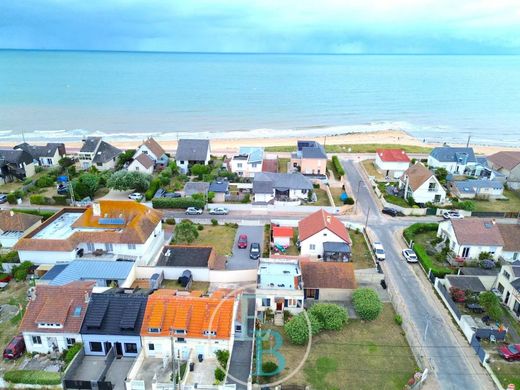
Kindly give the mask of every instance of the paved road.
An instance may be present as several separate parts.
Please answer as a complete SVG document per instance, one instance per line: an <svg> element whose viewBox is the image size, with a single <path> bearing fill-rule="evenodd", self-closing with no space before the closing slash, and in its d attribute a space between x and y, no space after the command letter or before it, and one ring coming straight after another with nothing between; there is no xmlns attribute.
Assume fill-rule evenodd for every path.
<svg viewBox="0 0 520 390"><path fill-rule="evenodd" d="M479 364L475 355L465 340L460 337L459 331L448 316L435 295L431 287L421 281L422 275L418 265L409 265L400 258L401 247L399 237L400 229L410 222L384 215L379 212L380 207L372 196L371 190L362 184L359 189L358 206L366 216L369 209L368 226L383 244L386 251L386 260L383 267L389 288L395 291L399 300L399 306L405 314L404 318L412 323L416 333L414 339L418 340L419 351L429 360L440 387L444 389L490 389L495 388L487 373ZM351 186L357 190L358 182L364 180L357 164L345 159L342 163Z"/></svg>
<svg viewBox="0 0 520 390"><path fill-rule="evenodd" d="M247 269L256 268L258 261L249 258L249 247L251 243L255 242L259 243L263 249L263 235L264 227L263 226L240 226L238 227L233 246L233 254L228 259L226 267L228 269ZM246 234L248 238L248 247L245 249L238 249L238 239L241 234Z"/></svg>

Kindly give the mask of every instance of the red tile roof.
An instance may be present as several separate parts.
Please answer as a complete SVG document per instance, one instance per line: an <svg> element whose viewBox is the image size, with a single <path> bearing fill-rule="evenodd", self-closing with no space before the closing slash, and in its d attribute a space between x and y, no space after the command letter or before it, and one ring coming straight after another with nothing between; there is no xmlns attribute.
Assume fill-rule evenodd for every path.
<svg viewBox="0 0 520 390"><path fill-rule="evenodd" d="M348 231L341 221L329 213L322 209L299 221L298 228L299 226L299 239L302 241L325 229L329 230L345 241L346 243L351 244L351 240Z"/></svg>
<svg viewBox="0 0 520 390"><path fill-rule="evenodd" d="M146 170L154 165L154 162L151 157L143 153L139 155L134 159L137 160Z"/></svg>
<svg viewBox="0 0 520 390"><path fill-rule="evenodd" d="M500 233L498 226L492 221L479 218L464 218L466 219L450 220L459 245L470 245L493 246L503 246L504 242Z"/></svg>
<svg viewBox="0 0 520 390"><path fill-rule="evenodd" d="M404 150L398 149L376 149L376 152L379 156L382 161L391 162L410 162L410 158L409 158Z"/></svg>
<svg viewBox="0 0 520 390"><path fill-rule="evenodd" d="M165 150L160 146L154 138L150 137L144 142L145 147L146 145L150 151L154 153L157 158L159 158L163 155L165 154Z"/></svg>
<svg viewBox="0 0 520 390"><path fill-rule="evenodd" d="M14 212L10 210L4 210L0 212L0 231L14 231L23 232L37 223L41 221L42 217L34 215L22 213Z"/></svg>
<svg viewBox="0 0 520 390"><path fill-rule="evenodd" d="M289 227L274 226L272 229L273 233L273 237L293 237L293 228Z"/></svg>
<svg viewBox="0 0 520 390"><path fill-rule="evenodd" d="M268 172L277 173L278 171L278 160L276 159L264 159L262 165L262 172Z"/></svg>
<svg viewBox="0 0 520 390"><path fill-rule="evenodd" d="M300 261L300 266L302 274L304 288L324 288L347 289L355 289L357 285L356 282L353 263L347 262L333 262L311 261Z"/></svg>

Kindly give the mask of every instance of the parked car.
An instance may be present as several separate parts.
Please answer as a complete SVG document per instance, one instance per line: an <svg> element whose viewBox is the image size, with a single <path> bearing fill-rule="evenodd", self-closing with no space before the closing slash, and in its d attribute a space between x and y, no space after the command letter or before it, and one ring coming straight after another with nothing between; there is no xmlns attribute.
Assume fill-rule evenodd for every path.
<svg viewBox="0 0 520 390"><path fill-rule="evenodd" d="M0 273L0 282L3 283L7 283L12 279L12 275L3 273Z"/></svg>
<svg viewBox="0 0 520 390"><path fill-rule="evenodd" d="M209 214L216 215L226 215L230 212L229 211L227 208L221 207L217 207L212 209L209 211Z"/></svg>
<svg viewBox="0 0 520 390"><path fill-rule="evenodd" d="M243 234L239 235L239 236L237 245L239 249L243 249L247 248L248 244L248 238L246 234Z"/></svg>
<svg viewBox="0 0 520 390"><path fill-rule="evenodd" d="M402 252L403 256L407 262L412 263L417 263L418 261L418 259L416 253L411 249L404 249Z"/></svg>
<svg viewBox="0 0 520 390"><path fill-rule="evenodd" d="M463 219L464 217L457 211L445 211L442 215L444 219L448 220L449 219Z"/></svg>
<svg viewBox="0 0 520 390"><path fill-rule="evenodd" d="M25 344L23 336L19 335L14 337L13 338L6 347L3 352L3 358L6 359L13 360L11 359L16 359L22 355L25 351Z"/></svg>
<svg viewBox="0 0 520 390"><path fill-rule="evenodd" d="M140 193L136 193L138 192L134 193L133 193L128 196L128 198L136 201L140 201L143 197L144 196Z"/></svg>
<svg viewBox="0 0 520 390"><path fill-rule="evenodd" d="M203 210L199 208L193 207L188 207L185 212L186 215L199 215L203 213Z"/></svg>
<svg viewBox="0 0 520 390"><path fill-rule="evenodd" d="M260 258L260 254L261 250L260 245L259 243L251 243L250 248L250 253L249 255L250 259L256 260Z"/></svg>
<svg viewBox="0 0 520 390"><path fill-rule="evenodd" d="M57 191L58 195L67 195L69 192L68 185L62 183L57 186Z"/></svg>
<svg viewBox="0 0 520 390"><path fill-rule="evenodd" d="M0 204L6 203L7 201L7 195L5 194L0 194Z"/></svg>
<svg viewBox="0 0 520 390"><path fill-rule="evenodd" d="M383 246L380 242L374 242L373 247L374 253L376 257L376 259L381 261L385 260L385 252Z"/></svg>
<svg viewBox="0 0 520 390"><path fill-rule="evenodd" d="M399 211L393 208L388 207L384 207L382 210L382 213L385 214L389 215L393 217L395 217L399 215Z"/></svg>
<svg viewBox="0 0 520 390"><path fill-rule="evenodd" d="M520 344L511 344L507 345L504 345L500 347L499 347L498 351L501 356L506 360L509 361L520 360Z"/></svg>
<svg viewBox="0 0 520 390"><path fill-rule="evenodd" d="M163 197L166 192L164 189L160 188L156 191L156 192L153 197L155 198L159 198Z"/></svg>

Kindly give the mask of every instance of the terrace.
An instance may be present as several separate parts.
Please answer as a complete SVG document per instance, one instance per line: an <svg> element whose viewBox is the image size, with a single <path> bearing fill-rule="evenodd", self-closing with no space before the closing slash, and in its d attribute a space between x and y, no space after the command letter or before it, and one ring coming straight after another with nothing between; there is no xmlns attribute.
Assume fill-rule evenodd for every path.
<svg viewBox="0 0 520 390"><path fill-rule="evenodd" d="M266 261L262 261L259 266L258 273L258 288L265 289L275 289L300 290L302 289L301 272L296 261L288 261L286 260L282 262Z"/></svg>

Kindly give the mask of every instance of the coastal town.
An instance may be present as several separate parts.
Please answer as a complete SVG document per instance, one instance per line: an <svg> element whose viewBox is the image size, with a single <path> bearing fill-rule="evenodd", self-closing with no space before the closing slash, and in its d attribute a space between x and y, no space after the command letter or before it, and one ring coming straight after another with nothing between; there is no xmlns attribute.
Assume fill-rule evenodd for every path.
<svg viewBox="0 0 520 390"><path fill-rule="evenodd" d="M386 144L375 134L357 135L368 142L340 143L332 137L292 139L261 144L244 139L235 142L183 138L171 143L151 136L127 146L101 137L85 137L81 143L4 143L0 148L0 339L4 357L0 365L0 388L165 390L218 389L436 389L440 388L503 389L520 388L520 149L495 147L491 150L470 145L431 145L400 134Z"/></svg>

